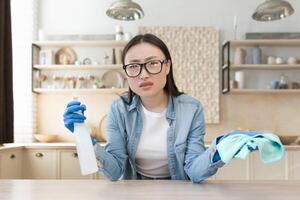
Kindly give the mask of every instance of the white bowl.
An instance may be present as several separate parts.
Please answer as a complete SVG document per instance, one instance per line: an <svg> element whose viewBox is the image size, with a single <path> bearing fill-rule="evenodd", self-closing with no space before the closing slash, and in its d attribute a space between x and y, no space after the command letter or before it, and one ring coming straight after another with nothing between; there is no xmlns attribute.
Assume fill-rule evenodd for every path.
<svg viewBox="0 0 300 200"><path fill-rule="evenodd" d="M285 136L279 136L280 139L283 145L289 145L293 143L297 140L298 136L295 136L287 135Z"/></svg>
<svg viewBox="0 0 300 200"><path fill-rule="evenodd" d="M57 140L58 135L52 134L34 134L34 138L40 142L44 142L46 143L58 141Z"/></svg>

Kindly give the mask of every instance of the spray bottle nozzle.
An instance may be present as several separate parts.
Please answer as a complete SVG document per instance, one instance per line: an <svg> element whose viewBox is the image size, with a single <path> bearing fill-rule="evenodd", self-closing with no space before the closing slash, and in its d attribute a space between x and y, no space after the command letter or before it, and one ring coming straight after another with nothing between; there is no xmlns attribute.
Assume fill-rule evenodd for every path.
<svg viewBox="0 0 300 200"><path fill-rule="evenodd" d="M79 99L78 96L74 96L73 95L72 100L77 101Z"/></svg>

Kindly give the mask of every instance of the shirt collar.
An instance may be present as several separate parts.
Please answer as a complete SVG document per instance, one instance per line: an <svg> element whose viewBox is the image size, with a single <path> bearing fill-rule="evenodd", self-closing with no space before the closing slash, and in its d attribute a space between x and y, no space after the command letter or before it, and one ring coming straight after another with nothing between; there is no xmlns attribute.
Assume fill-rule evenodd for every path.
<svg viewBox="0 0 300 200"><path fill-rule="evenodd" d="M131 103L129 106L129 112L133 110L133 109L137 109L137 108L140 103L140 97L136 95L134 95Z"/></svg>

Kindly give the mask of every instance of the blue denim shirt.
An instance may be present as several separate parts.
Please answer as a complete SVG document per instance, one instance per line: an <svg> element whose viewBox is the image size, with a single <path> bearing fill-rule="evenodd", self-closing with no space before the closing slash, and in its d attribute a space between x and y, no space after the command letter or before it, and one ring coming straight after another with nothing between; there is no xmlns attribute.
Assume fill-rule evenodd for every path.
<svg viewBox="0 0 300 200"><path fill-rule="evenodd" d="M216 140L213 141L209 148L206 149L204 145L205 125L203 108L199 101L187 95L181 95L177 97L169 97L166 114L166 118L169 124L167 132L167 149L169 170L171 179L176 180L190 180L195 184L215 174L218 168L225 164L221 161L213 162L213 157L216 151ZM131 105L126 104L121 98L114 101L110 108L107 121L107 143L105 147L98 145L95 148L96 157L101 163L100 171L109 179L113 181L120 179L137 179L137 175L135 163L135 155L142 130L142 119L140 109L141 102L139 96L134 96Z"/></svg>

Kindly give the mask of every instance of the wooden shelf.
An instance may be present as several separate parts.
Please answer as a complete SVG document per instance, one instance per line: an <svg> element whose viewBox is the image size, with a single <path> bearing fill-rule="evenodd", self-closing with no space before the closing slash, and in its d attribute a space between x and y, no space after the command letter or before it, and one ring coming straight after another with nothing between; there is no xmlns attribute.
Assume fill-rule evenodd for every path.
<svg viewBox="0 0 300 200"><path fill-rule="evenodd" d="M242 64L240 65L232 65L229 67L233 70L288 70L286 69L290 70L294 69L296 70L300 70L300 64L293 64L295 65L287 64L255 64L257 65L251 64Z"/></svg>
<svg viewBox="0 0 300 200"><path fill-rule="evenodd" d="M250 93L257 94L271 93L277 94L294 93L299 93L300 95L300 89L275 89L277 90L268 89L270 90L266 89L231 89L229 93L234 94L246 94Z"/></svg>
<svg viewBox="0 0 300 200"><path fill-rule="evenodd" d="M33 63L37 63L38 57L38 49L44 48L46 49L66 47L78 47L79 50L80 47L93 48L110 48L110 49L118 47L123 49L129 41L105 40L62 40L56 41L36 41L32 42L33 53L32 56ZM57 64L43 65L36 64L32 66L32 70L48 70L47 72L51 73L56 70L65 70L69 72L80 73L83 71L81 70L116 70L124 72L121 64L114 64L82 65L55 65ZM31 91L38 94L74 94L78 93L99 94L114 94L119 95L129 90L126 88L103 88L95 89L91 88L85 89L53 89L39 88L35 88ZM35 83L35 78L36 77L32 76L32 84ZM94 51L97 49L90 49ZM95 71L91 72L96 73Z"/></svg>
<svg viewBox="0 0 300 200"><path fill-rule="evenodd" d="M79 41L73 40L75 41L34 41L33 44L38 46L49 47L64 47L68 46L79 47L124 47L127 43L127 41L106 40L85 40L87 41L77 40Z"/></svg>
<svg viewBox="0 0 300 200"><path fill-rule="evenodd" d="M300 73L300 64L286 64L288 63L282 64L230 64L229 58L233 59L232 58L231 53L233 53L234 48L239 47L257 47L255 46L276 48L285 47L281 50L285 50L286 48L290 48L290 50L296 51L294 48L300 49L300 39L248 39L244 40L237 40L227 41L223 43L222 48L222 56L221 60L222 66L221 65L222 77L222 93L225 94L229 92L232 93L259 93L257 94L272 93L278 94L287 93L300 93L300 89L273 90L263 89L250 89L236 90L228 88L230 84L226 84L229 82L229 76L230 70L234 71L241 70L257 70L259 73L262 70L269 70L268 75L272 72L271 74L277 75L279 71L274 70L281 70L285 72L289 70L295 70L290 73Z"/></svg>
<svg viewBox="0 0 300 200"><path fill-rule="evenodd" d="M247 40L237 40L229 41L231 46L299 46L300 44L300 40L298 39L270 39L254 40L251 39Z"/></svg>
<svg viewBox="0 0 300 200"><path fill-rule="evenodd" d="M122 65L120 64L111 64L109 65L34 65L33 69L46 70L122 70Z"/></svg>
<svg viewBox="0 0 300 200"><path fill-rule="evenodd" d="M37 88L33 90L33 91L40 94L54 94L71 93L89 93L106 94L121 94L124 92L128 91L128 89L126 88L114 88L110 89L108 88L90 89L45 89Z"/></svg>

